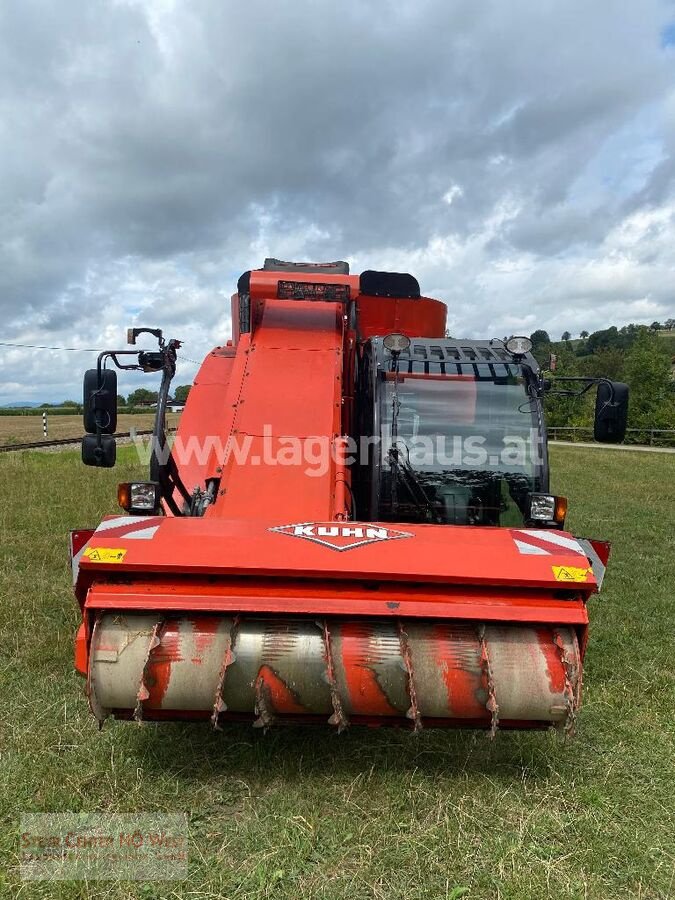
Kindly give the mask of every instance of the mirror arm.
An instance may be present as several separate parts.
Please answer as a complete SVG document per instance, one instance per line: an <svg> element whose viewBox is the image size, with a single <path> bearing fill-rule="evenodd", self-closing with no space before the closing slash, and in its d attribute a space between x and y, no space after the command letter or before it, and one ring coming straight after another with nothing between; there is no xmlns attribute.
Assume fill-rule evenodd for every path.
<svg viewBox="0 0 675 900"><path fill-rule="evenodd" d="M150 463L150 480L155 481L161 481L162 472L166 464L161 462L158 455L158 450L164 455L166 444L166 411L170 385L175 371L175 365L176 355L175 350L170 347L165 353L165 359L160 387L158 395L152 439L153 445Z"/></svg>
<svg viewBox="0 0 675 900"><path fill-rule="evenodd" d="M138 363L127 365L120 362L116 357L123 355L130 355L138 357L138 351L119 350L113 351L104 351L100 353L97 359L97 369L99 386L102 386L102 371L105 367L105 362L109 357L118 369L125 370L139 369Z"/></svg>
<svg viewBox="0 0 675 900"><path fill-rule="evenodd" d="M581 397L594 387L600 384L604 384L608 385L610 392L609 402L614 403L614 387L612 381L606 378L602 377L564 376L558 376L552 379L552 388L559 382L570 382L583 383L582 387L576 390L557 390L551 389L547 393L548 396L558 396Z"/></svg>
<svg viewBox="0 0 675 900"><path fill-rule="evenodd" d="M167 441L166 434L166 415L170 385L176 370L177 349L181 347L181 342L172 338L162 350L164 357L163 374L158 396L152 440L153 444L150 465L150 480L159 482L162 496L175 514L180 514L173 498L174 487L178 489L184 500L189 499L189 495L170 456L164 461ZM161 452L162 460L158 457Z"/></svg>
<svg viewBox="0 0 675 900"><path fill-rule="evenodd" d="M181 345L181 341L174 339L165 341L161 329L136 328L127 330L128 342L135 345L137 336L148 333L158 339L159 351L149 355L161 359L161 365L155 365L155 359L149 360L148 351L130 350L113 350L103 351L98 355L96 369L98 392L103 389L106 363L110 360L118 370L133 370L147 372L162 371L162 378L157 400L152 438L152 450L150 462L150 479L159 482L162 495L174 512L179 512L173 499L173 492L176 488L185 500L189 500L189 495L178 474L176 467L163 459L167 448L166 429L166 415L170 385L176 370L177 351ZM99 457L103 456L102 442L104 425L96 416L96 452ZM124 362L120 357L135 357L134 361Z"/></svg>

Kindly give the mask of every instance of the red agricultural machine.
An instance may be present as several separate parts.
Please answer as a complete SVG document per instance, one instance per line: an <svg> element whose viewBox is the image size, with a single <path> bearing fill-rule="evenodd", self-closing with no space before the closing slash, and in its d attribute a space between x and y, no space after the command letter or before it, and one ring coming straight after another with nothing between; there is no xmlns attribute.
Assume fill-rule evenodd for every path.
<svg viewBox="0 0 675 900"><path fill-rule="evenodd" d="M626 427L627 387L601 379L547 379L540 370L526 338L481 341L446 338L446 306L422 295L411 275L371 271L351 276L347 263L297 264L267 259L263 268L243 274L232 300L233 339L209 353L198 372L173 441L166 438L165 413L180 343L153 329L131 329L130 344L146 332L158 340L157 350L108 350L85 376L84 463L108 467L115 463L116 368L162 373L148 481L120 484L118 498L124 513L71 535L75 590L83 615L76 641L76 668L87 680L87 693L94 716L142 720L210 720L216 728L227 719L246 719L265 727L284 722L328 722L338 730L357 723L439 727L573 729L580 694L588 625L587 600L601 587L609 545L574 537L564 530L566 500L550 494L544 400L550 392L578 396L596 386L595 436L605 442L621 441Z"/></svg>

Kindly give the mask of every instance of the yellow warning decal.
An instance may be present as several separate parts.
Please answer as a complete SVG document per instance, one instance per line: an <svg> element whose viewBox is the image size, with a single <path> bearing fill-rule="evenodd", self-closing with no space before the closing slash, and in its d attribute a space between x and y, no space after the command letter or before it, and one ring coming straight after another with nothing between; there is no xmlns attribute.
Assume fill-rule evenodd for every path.
<svg viewBox="0 0 675 900"><path fill-rule="evenodd" d="M586 582L589 575L593 573L591 568L581 568L570 566L551 566L555 579L562 582Z"/></svg>
<svg viewBox="0 0 675 900"><path fill-rule="evenodd" d="M85 550L83 555L87 557L91 561L107 563L118 563L122 562L126 553L126 549L94 548L89 547Z"/></svg>

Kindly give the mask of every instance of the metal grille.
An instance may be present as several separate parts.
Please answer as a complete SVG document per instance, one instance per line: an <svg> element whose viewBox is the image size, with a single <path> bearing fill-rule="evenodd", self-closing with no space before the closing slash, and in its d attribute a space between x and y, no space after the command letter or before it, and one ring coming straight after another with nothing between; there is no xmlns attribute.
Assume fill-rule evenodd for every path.
<svg viewBox="0 0 675 900"><path fill-rule="evenodd" d="M496 343L492 345L487 341L425 341L413 340L410 351L401 354L402 358L408 355L411 359L435 362L493 362L509 363L513 362L513 358L503 347Z"/></svg>
<svg viewBox="0 0 675 900"><path fill-rule="evenodd" d="M501 341L497 340L493 343L487 340L480 341L445 339L435 339L413 338L409 349L400 353L399 371L414 374L424 374L471 375L479 380L486 379L503 378L514 374L513 367L518 365L520 360L507 352ZM374 339L379 364L387 366L391 355L384 347L381 338ZM540 369L535 358L529 352L521 360L536 374Z"/></svg>

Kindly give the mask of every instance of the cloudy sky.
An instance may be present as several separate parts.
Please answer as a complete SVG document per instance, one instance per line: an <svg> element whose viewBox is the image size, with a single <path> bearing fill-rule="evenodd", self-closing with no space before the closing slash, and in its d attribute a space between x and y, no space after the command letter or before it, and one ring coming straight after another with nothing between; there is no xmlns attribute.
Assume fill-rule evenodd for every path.
<svg viewBox="0 0 675 900"><path fill-rule="evenodd" d="M675 316L675 4L658 0L395 0L246 0L8 0L0 5L0 305L3 341L69 347L119 347L130 324L157 326L186 342L177 383L190 382L197 358L229 336L229 298L239 274L271 255L288 259L349 259L355 272L374 267L413 272L426 292L448 303L450 331L457 336L489 337L547 328L553 335ZM95 355L0 347L0 402L77 398L81 373Z"/></svg>

